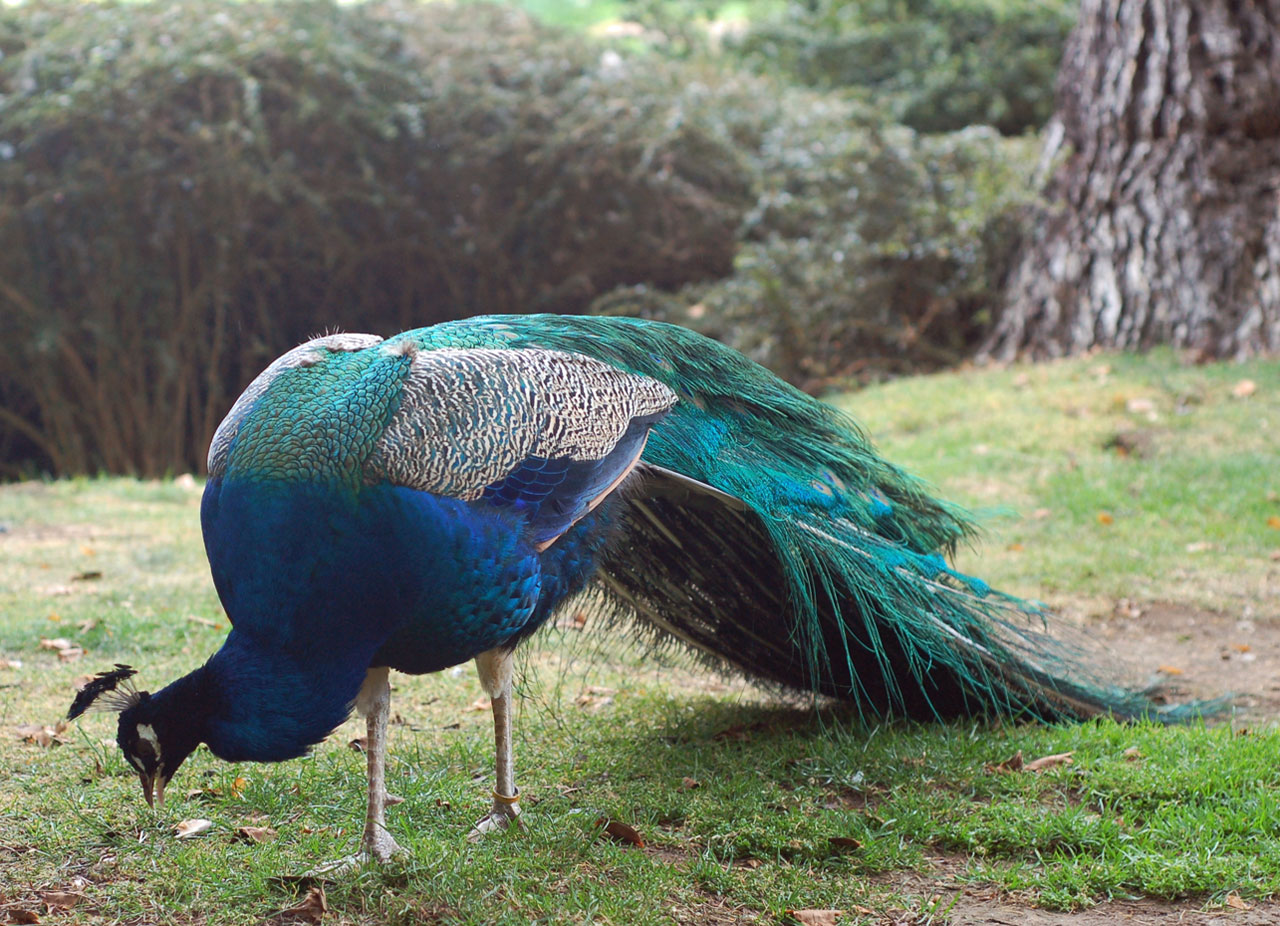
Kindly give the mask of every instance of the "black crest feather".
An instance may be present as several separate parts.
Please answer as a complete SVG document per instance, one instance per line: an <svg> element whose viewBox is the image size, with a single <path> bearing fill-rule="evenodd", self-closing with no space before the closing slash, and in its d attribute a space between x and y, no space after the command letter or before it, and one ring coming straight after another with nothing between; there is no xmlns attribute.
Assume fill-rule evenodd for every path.
<svg viewBox="0 0 1280 926"><path fill-rule="evenodd" d="M140 694L129 680L137 671L130 666L116 663L115 669L100 673L81 689L76 696L67 714L67 720L76 718L92 707L102 698L102 703L99 708L103 710L123 711L140 700Z"/></svg>

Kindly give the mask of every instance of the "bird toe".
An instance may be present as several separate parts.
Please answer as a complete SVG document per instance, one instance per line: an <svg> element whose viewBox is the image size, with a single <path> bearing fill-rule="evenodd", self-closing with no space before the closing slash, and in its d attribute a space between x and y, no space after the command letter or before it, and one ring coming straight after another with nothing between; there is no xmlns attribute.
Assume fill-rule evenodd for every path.
<svg viewBox="0 0 1280 926"><path fill-rule="evenodd" d="M514 813L511 805L497 806L474 824L468 836L468 841L474 843L495 832L502 832L512 828L523 829L524 825L518 817L518 809Z"/></svg>

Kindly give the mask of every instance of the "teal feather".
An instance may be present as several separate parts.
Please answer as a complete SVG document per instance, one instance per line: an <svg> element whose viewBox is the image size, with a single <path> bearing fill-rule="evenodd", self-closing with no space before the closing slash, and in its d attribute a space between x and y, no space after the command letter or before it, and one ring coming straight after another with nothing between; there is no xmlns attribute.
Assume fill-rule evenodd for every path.
<svg viewBox="0 0 1280 926"><path fill-rule="evenodd" d="M1089 656L1043 634L1046 615L1040 605L1001 593L947 565L959 544L975 536L975 525L961 509L935 498L924 483L880 457L856 422L796 389L736 352L681 327L635 319L535 315L470 319L400 334L421 349L538 347L585 354L667 385L682 400L652 431L643 459L740 499L749 513L736 521L720 512L694 517L664 555L651 548L671 540L634 511L629 524L645 538L606 559L599 581L617 609L634 613L664 634L751 674L794 687L809 687L850 700L869 715L951 716L984 713L1053 717L1175 715L1109 681ZM706 529L740 532L712 545L696 542L710 569L775 575L786 589L753 609L753 592L739 594L735 618L712 612L691 619L684 584L712 585L720 579L707 574L691 579L683 545ZM771 645L752 657L736 652L725 624L736 619L742 636L768 637ZM714 634L685 625L718 621ZM668 505L664 517L677 521L687 515ZM759 548L744 551L744 537L755 537ZM631 507L652 510L652 502L634 500Z"/></svg>

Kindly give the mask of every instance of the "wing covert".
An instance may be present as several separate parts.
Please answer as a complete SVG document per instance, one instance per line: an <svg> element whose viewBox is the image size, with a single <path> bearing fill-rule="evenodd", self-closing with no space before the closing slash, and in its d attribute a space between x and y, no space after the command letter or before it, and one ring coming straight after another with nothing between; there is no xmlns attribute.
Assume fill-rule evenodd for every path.
<svg viewBox="0 0 1280 926"><path fill-rule="evenodd" d="M637 461L649 429L678 401L674 392L655 380L623 371L599 360L562 351L532 349L442 349L413 352L400 403L363 469L366 483L386 482L467 500L482 499L523 512L533 524L535 542L544 547L611 491Z"/></svg>

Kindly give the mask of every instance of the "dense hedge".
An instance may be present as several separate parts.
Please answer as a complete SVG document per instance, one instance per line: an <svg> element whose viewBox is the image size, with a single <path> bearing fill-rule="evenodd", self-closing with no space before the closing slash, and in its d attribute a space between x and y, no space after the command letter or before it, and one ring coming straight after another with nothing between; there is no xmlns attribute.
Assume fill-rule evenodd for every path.
<svg viewBox="0 0 1280 926"><path fill-rule="evenodd" d="M544 28L510 9L391 0L361 4L184 0L153 4L42 0L0 10L0 338L0 471L163 473L200 468L211 431L243 385L277 353L323 328L389 332L479 312L624 311L688 323L743 349L804 386L954 362L975 342L995 294L1029 186L1024 148L985 129L928 137L893 124L873 107L698 60L673 61L650 51L607 47Z"/></svg>
<svg viewBox="0 0 1280 926"><path fill-rule="evenodd" d="M521 14L493 7L388 2L345 7L329 2L245 3L191 0L142 5L54 0L0 8L0 301L7 331L0 345L0 453L60 472L111 471L150 474L198 467L211 429L247 379L277 353L318 329L332 326L388 331L479 312L580 310L597 294L626 281L672 286L729 272L749 186L733 149L681 115L681 76L668 68L625 68L574 38L538 28Z"/></svg>
<svg viewBox="0 0 1280 926"><path fill-rule="evenodd" d="M931 132L958 130L976 124L989 124L1012 136L1042 126L1053 113L1055 78L1065 41L1076 19L1077 0L793 0L774 16L753 26L740 44L740 51L759 68L783 71L812 86L822 88L850 88L870 95L895 119L917 130Z"/></svg>
<svg viewBox="0 0 1280 926"><path fill-rule="evenodd" d="M977 347L998 308L1005 279L1035 197L1033 175L1038 156L1035 140L1006 140L987 127L940 135L920 135L904 127L861 118L852 104L791 94L783 97L762 143L753 151L760 196L746 218L734 274L722 280L691 285L674 294L645 286L622 288L596 301L593 311L650 317L684 324L730 344L804 388L819 392L834 385L951 365L965 359Z"/></svg>

